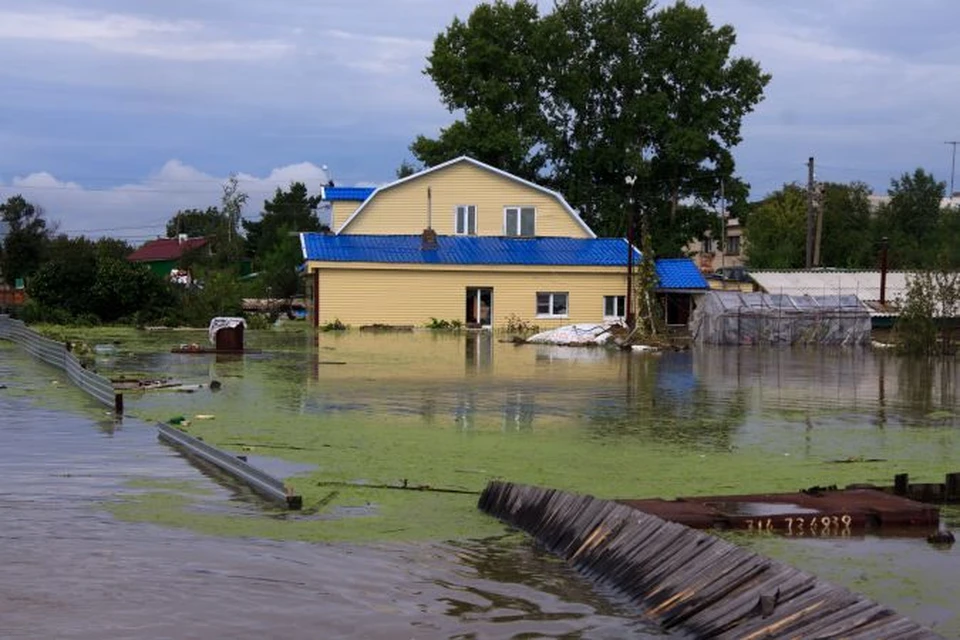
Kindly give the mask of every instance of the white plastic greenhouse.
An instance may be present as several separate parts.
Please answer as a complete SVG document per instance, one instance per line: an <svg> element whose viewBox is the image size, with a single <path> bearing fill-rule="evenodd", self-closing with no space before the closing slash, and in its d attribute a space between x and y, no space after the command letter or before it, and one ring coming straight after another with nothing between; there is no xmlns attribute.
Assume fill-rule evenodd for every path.
<svg viewBox="0 0 960 640"><path fill-rule="evenodd" d="M716 291L704 295L699 301L690 321L690 329L696 343L719 345L771 345L775 344L866 345L871 341L871 319L867 308L855 295L796 296L728 291Z"/></svg>

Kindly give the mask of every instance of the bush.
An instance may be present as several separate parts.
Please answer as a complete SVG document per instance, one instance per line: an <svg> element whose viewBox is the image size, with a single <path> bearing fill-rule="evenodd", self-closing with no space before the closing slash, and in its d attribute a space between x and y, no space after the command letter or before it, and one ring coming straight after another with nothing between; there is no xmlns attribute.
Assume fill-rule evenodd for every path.
<svg viewBox="0 0 960 640"><path fill-rule="evenodd" d="M515 314L511 314L507 319L504 328L506 332L513 334L518 334L524 336L532 334L539 333L540 327L526 320Z"/></svg>
<svg viewBox="0 0 960 640"><path fill-rule="evenodd" d="M426 327L433 330L439 330L458 331L463 327L463 323L459 320L448 320L432 318Z"/></svg>
<svg viewBox="0 0 960 640"><path fill-rule="evenodd" d="M328 323L319 327L321 331L325 332L336 331L343 331L349 328L345 325L337 318L332 323Z"/></svg>
<svg viewBox="0 0 960 640"><path fill-rule="evenodd" d="M949 323L957 314L960 306L960 275L944 270L937 272L921 272L909 277L906 298L901 302L902 308L894 329L899 346L904 353L927 356L955 354L956 347L952 328Z"/></svg>
<svg viewBox="0 0 960 640"><path fill-rule="evenodd" d="M271 328L270 318L263 314L257 313L252 313L245 316L247 327L252 330L266 330Z"/></svg>

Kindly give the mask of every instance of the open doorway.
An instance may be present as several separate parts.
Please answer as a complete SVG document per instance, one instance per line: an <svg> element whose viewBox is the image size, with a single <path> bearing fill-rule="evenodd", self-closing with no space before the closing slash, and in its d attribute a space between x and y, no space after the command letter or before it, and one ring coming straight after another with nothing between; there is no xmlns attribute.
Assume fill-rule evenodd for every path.
<svg viewBox="0 0 960 640"><path fill-rule="evenodd" d="M466 297L465 322L468 327L490 327L492 324L492 314L493 288L469 287L466 290Z"/></svg>

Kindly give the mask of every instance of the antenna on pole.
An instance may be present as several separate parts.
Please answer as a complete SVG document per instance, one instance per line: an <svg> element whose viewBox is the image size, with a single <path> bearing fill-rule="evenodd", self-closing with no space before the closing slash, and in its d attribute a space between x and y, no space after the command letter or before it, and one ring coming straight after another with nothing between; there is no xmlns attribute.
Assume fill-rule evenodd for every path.
<svg viewBox="0 0 960 640"><path fill-rule="evenodd" d="M947 141L944 143L952 146L952 161L951 170L950 189L949 198L953 199L955 192L954 185L954 181L956 161L956 157L957 145L960 144L960 141L953 140L955 141Z"/></svg>

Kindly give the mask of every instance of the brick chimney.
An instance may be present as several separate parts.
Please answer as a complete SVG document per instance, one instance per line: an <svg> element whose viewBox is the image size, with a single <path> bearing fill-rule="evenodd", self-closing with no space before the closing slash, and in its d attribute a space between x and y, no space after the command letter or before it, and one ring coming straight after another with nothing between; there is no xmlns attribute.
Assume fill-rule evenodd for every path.
<svg viewBox="0 0 960 640"><path fill-rule="evenodd" d="M437 250L438 246L437 233L433 229L428 227L422 232L421 239L421 250L424 251Z"/></svg>

